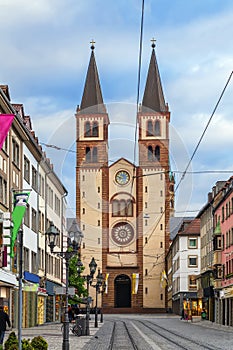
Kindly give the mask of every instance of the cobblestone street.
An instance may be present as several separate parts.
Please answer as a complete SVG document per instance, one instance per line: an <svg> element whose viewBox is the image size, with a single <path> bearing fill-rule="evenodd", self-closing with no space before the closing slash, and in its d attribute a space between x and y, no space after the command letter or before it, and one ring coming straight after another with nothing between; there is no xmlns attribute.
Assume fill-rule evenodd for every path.
<svg viewBox="0 0 233 350"><path fill-rule="evenodd" d="M70 350L80 349L88 350L123 349L127 345L128 350L132 349L132 341L134 341L138 349L145 350L149 350L153 349L157 350L182 349L194 350L201 349L209 349L228 350L232 349L233 339L233 329L230 327L221 326L208 321L202 321L198 318L194 319L193 322L181 321L178 316L164 315L104 315L104 324L99 323L98 328L94 328L94 320L90 320L90 336L84 336L78 337L70 333ZM58 350L62 349L62 341L61 324L50 324L22 330L22 337L32 339L34 336L41 335L46 339L49 345L49 350ZM124 324L133 338L131 340L126 334L122 337ZM169 340L166 339L167 335L163 333L169 331ZM4 339L6 340L9 333L8 330ZM114 340L114 333L116 336Z"/></svg>

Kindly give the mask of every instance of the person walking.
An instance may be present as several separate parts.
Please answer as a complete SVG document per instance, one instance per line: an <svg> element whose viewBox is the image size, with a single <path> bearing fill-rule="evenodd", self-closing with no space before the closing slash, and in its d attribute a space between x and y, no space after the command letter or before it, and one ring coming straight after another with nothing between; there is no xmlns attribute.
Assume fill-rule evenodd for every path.
<svg viewBox="0 0 233 350"><path fill-rule="evenodd" d="M8 315L6 312L4 312L3 306L0 305L0 345L3 345L4 338L6 329L6 325L7 323L9 327L11 327L11 323Z"/></svg>

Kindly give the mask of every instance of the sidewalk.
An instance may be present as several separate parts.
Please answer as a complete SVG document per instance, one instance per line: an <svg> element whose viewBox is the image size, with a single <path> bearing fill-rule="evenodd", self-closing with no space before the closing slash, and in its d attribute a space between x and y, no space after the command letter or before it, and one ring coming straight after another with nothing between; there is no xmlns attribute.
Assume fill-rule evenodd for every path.
<svg viewBox="0 0 233 350"><path fill-rule="evenodd" d="M46 324L35 327L27 328L22 328L22 339L26 338L27 339L31 339L36 336L41 335L48 343L48 350L62 350L62 339L63 341L61 329L62 323L52 323L50 324ZM94 337L96 332L102 327L103 323L98 322L98 328L94 328L94 316L89 325L90 329L90 336L82 336L78 337L71 333L69 333L70 350L77 349L81 350L90 339ZM7 331L6 330L4 341L7 341L8 336L11 331ZM17 336L18 330L16 329L11 330L15 332Z"/></svg>

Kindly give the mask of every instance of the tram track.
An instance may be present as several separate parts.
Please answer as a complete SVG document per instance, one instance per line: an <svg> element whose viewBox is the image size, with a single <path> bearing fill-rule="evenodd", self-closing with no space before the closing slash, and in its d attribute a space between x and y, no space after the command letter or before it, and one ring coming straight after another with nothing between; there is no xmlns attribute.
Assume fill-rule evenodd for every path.
<svg viewBox="0 0 233 350"><path fill-rule="evenodd" d="M203 349L210 350L222 350L222 348L210 346L203 342L194 340L174 331L170 330L150 321L135 321L138 323L149 329L154 333L160 336L168 341L172 344L177 346L180 349L186 350L190 350L194 349L196 350L200 349L205 350Z"/></svg>
<svg viewBox="0 0 233 350"><path fill-rule="evenodd" d="M137 346L135 341L129 330L128 326L127 326L125 321L115 321L113 327L112 334L109 345L108 350L114 350L119 349L119 343L129 350L139 350L138 346Z"/></svg>

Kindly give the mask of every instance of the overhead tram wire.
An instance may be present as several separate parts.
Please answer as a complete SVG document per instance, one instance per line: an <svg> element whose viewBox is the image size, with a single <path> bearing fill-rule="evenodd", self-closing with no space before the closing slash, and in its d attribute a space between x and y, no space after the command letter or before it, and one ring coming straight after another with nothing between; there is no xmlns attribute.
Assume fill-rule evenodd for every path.
<svg viewBox="0 0 233 350"><path fill-rule="evenodd" d="M199 140L187 165L178 184L175 189L175 193L181 183L181 182L184 178L191 163L192 159L193 159L202 140L213 117L222 98L231 79L233 72L233 71L232 71L226 83L218 100L213 111L205 128ZM161 214L160 218L159 219L156 223L156 224L148 238L148 240L150 239L158 225L162 217L165 213L165 209ZM144 245L145 247L145 244Z"/></svg>
<svg viewBox="0 0 233 350"><path fill-rule="evenodd" d="M211 115L203 132L197 144L189 161L182 175L180 180L175 189L175 193L176 192L185 176L190 165L197 151L204 136L214 115L221 100L231 79L233 72L233 71L232 71L226 83L218 100Z"/></svg>
<svg viewBox="0 0 233 350"><path fill-rule="evenodd" d="M140 90L141 72L142 51L143 34L144 18L144 0L142 0L141 16L140 35L139 53L138 70L138 76L137 89L136 108L136 117L135 126L134 145L134 154L133 163L134 167L133 170L133 174L131 186L131 193L132 195L132 191L135 177L136 163L136 152L137 138L138 124L137 120L139 103Z"/></svg>

